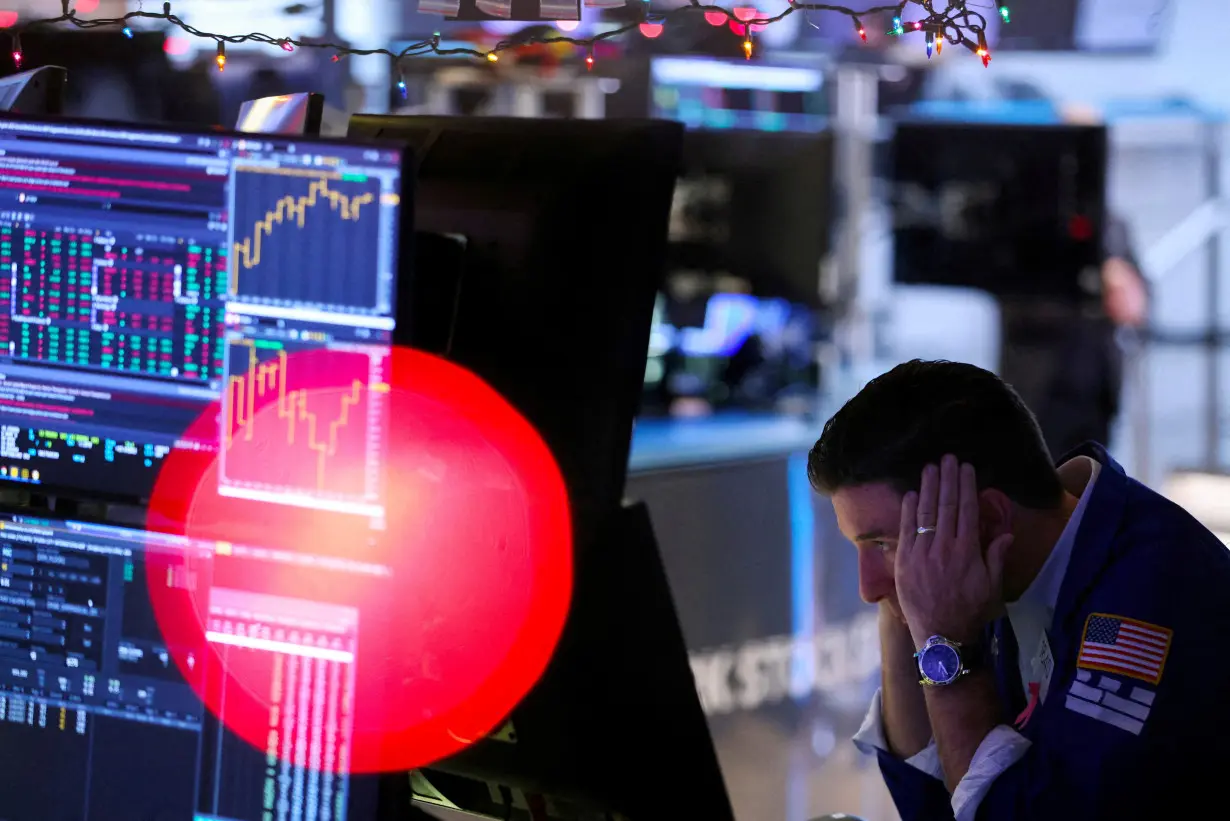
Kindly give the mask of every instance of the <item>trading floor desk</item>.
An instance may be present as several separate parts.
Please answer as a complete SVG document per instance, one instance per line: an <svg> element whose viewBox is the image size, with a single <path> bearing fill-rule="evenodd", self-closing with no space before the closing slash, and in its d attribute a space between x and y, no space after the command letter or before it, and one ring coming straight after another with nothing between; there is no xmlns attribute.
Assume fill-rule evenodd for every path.
<svg viewBox="0 0 1230 821"><path fill-rule="evenodd" d="M837 529L832 504L812 492L806 474L807 453L819 434L819 425L791 417L723 413L703 420L639 420L633 438L627 496L648 503L688 644L700 696L708 716L737 817L770 821L799 821L837 810L879 819L894 817L874 763L858 756L849 740L860 724L878 679L879 651L875 608L863 604L858 597L856 553Z"/></svg>

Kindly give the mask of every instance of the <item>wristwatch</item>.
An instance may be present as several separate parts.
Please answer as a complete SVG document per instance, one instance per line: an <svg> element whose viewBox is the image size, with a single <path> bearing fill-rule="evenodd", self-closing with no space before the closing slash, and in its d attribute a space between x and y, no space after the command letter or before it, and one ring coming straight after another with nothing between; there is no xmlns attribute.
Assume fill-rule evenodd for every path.
<svg viewBox="0 0 1230 821"><path fill-rule="evenodd" d="M927 686L943 686L950 685L969 673L977 666L980 656L976 647L970 646L937 635L929 638L923 646L914 654L920 675L920 684Z"/></svg>

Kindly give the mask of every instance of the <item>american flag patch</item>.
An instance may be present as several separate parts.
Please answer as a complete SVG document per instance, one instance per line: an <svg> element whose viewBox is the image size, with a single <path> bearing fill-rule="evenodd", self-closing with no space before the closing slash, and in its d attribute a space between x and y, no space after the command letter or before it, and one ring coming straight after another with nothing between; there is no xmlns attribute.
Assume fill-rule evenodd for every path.
<svg viewBox="0 0 1230 821"><path fill-rule="evenodd" d="M1108 672L1145 681L1155 685L1160 681L1173 634L1170 629L1115 615L1095 613L1088 617L1076 667Z"/></svg>

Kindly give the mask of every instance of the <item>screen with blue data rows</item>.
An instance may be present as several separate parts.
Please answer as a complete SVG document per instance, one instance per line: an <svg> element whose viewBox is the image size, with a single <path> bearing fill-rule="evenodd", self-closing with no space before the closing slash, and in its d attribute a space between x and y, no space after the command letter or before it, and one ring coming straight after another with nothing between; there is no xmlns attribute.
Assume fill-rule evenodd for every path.
<svg viewBox="0 0 1230 821"><path fill-rule="evenodd" d="M159 466L175 448L217 450L220 433L184 438L185 431L210 402L220 399L227 380L228 346L261 334L325 345L388 347L394 327L402 157L396 149L268 136L199 134L2 119L0 123L0 480L136 498L147 496Z"/></svg>
<svg viewBox="0 0 1230 821"><path fill-rule="evenodd" d="M351 817L353 782L345 773L352 728L355 651L358 639L358 615L354 608L269 594L265 581L288 561L326 579L342 574L382 575L382 567L154 534L124 528L0 513L0 749L15 751L0 769L0 814L8 821L167 821L197 818L215 821L342 821ZM257 749L229 731L225 692L218 712L207 710L197 694L217 665L242 667L245 687L259 686L269 718L269 748ZM154 601L159 588L187 593L200 602L205 624L191 646L169 644Z"/></svg>

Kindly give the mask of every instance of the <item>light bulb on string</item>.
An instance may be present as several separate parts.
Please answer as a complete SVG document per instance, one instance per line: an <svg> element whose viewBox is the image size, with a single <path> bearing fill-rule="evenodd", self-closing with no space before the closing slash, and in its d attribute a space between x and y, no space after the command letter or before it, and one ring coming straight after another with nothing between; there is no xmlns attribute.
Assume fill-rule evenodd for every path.
<svg viewBox="0 0 1230 821"><path fill-rule="evenodd" d="M903 0L886 10L893 21L888 35L898 37L917 31L926 36L928 57L941 54L944 40L970 48L988 67L991 58L983 23L978 15L952 16L934 11L931 0ZM136 38L128 18L141 15L161 19L184 32L181 36L168 38L165 50L170 54L183 54L190 48L184 35L215 40L218 52L216 59L219 71L225 70L225 43L256 42L276 46L286 52L297 52L301 45L288 36L278 38L259 33L229 34L200 31L189 26L171 13L171 3L163 2L161 14L146 13L123 15L108 19L87 19L75 17L69 9L74 0L60 0L65 11L63 16L25 21L24 29L70 22L80 28L110 27L121 31L126 39ZM679 11L700 8L707 23L719 27L729 24L739 38L746 57L751 58L755 50L754 40L747 35L781 19L784 14L762 20L753 0L738 0L734 8L694 3L672 9L658 17L651 17L650 0L641 0L645 16L640 23L632 22L624 28L638 27L643 36L652 39L663 34L664 23ZM344 44L315 42L310 45L324 49L334 63L354 54L364 55L383 54L395 62L409 54L420 55L441 53L438 36L432 40L416 43L398 53L383 49L353 50ZM807 24L816 27L807 17L806 11L819 9L846 14L860 40L867 43L868 38L860 12L845 7L786 0L790 10L802 10ZM501 43L486 51L472 47L451 48L448 53L465 54L492 63L500 63L500 53L512 44ZM1009 0L998 0L986 5L1006 23L1010 21ZM24 53L13 33L13 61L18 70L24 70ZM917 20L904 21L906 8L912 1L927 12ZM572 41L586 50L586 64L592 54L593 37ZM0 12L0 29L13 25L7 12ZM528 39L526 45L550 43L552 39L539 36ZM576 22L559 23L560 30L574 29ZM966 5L966 0L949 0L949 7ZM97 0L80 0L91 9Z"/></svg>
<svg viewBox="0 0 1230 821"><path fill-rule="evenodd" d="M867 39L866 31L860 20L856 17L852 17L854 27L856 32L863 42L866 43Z"/></svg>
<svg viewBox="0 0 1230 821"><path fill-rule="evenodd" d="M594 64L595 60L592 48L592 46L587 52L585 59L587 70L592 71Z"/></svg>
<svg viewBox="0 0 1230 821"><path fill-rule="evenodd" d="M398 66L397 71L398 79L396 85L400 98L404 100L408 98L408 89L403 70Z"/></svg>

